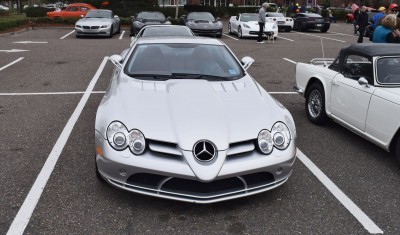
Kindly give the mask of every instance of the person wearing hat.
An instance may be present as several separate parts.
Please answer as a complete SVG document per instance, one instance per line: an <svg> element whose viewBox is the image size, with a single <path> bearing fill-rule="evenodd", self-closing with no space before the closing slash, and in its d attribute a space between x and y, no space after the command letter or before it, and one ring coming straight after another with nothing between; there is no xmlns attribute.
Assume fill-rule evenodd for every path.
<svg viewBox="0 0 400 235"><path fill-rule="evenodd" d="M382 6L380 7L379 7L378 11L380 12L378 13L373 17L373 21L372 28L374 29L379 25L380 25L381 22L380 21L386 14L386 8Z"/></svg>
<svg viewBox="0 0 400 235"><path fill-rule="evenodd" d="M266 22L266 9L268 8L269 4L266 2L264 2L259 10L258 17L259 30L257 39L257 43L266 43L263 40L264 27Z"/></svg>

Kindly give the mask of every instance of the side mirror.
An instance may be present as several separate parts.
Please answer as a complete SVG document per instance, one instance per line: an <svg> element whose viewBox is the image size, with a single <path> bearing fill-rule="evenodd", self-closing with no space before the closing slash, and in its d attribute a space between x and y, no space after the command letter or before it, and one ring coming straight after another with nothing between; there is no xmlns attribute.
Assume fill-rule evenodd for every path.
<svg viewBox="0 0 400 235"><path fill-rule="evenodd" d="M118 15L114 15L114 18L119 18L119 16Z"/></svg>
<svg viewBox="0 0 400 235"><path fill-rule="evenodd" d="M115 65L118 69L122 69L122 65L121 63L123 60L122 56L118 55L113 55L109 57L109 61Z"/></svg>
<svg viewBox="0 0 400 235"><path fill-rule="evenodd" d="M217 16L216 21L220 21L221 19L222 18L218 17Z"/></svg>
<svg viewBox="0 0 400 235"><path fill-rule="evenodd" d="M360 77L358 80L359 85L362 85L363 87L363 85L367 87L369 87L368 80L364 77Z"/></svg>
<svg viewBox="0 0 400 235"><path fill-rule="evenodd" d="M244 69L247 70L251 65L251 64L255 62L256 61L252 58L248 56L244 57L243 57L241 61L241 65L242 64Z"/></svg>
<svg viewBox="0 0 400 235"><path fill-rule="evenodd" d="M84 15L80 15L80 18L84 18Z"/></svg>

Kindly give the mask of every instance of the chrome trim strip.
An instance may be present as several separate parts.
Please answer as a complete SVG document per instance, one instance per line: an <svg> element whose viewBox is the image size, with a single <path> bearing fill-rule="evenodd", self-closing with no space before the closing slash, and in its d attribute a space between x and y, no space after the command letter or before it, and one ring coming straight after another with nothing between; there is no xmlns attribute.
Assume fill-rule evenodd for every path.
<svg viewBox="0 0 400 235"><path fill-rule="evenodd" d="M158 192L157 191L158 195L160 190L161 191L162 186L168 181L174 177L169 177L165 179L158 184L157 188Z"/></svg>
<svg viewBox="0 0 400 235"><path fill-rule="evenodd" d="M248 188L247 182L240 176L237 176L237 178L239 178L243 183L245 187L246 192Z"/></svg>

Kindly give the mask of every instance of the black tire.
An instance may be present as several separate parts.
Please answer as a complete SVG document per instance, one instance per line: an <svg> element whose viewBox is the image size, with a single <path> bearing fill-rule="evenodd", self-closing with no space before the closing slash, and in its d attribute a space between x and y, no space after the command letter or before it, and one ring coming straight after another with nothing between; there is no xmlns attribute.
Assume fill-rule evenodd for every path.
<svg viewBox="0 0 400 235"><path fill-rule="evenodd" d="M239 25L238 32L238 36L239 38L243 38L241 27Z"/></svg>
<svg viewBox="0 0 400 235"><path fill-rule="evenodd" d="M311 122L315 124L320 125L324 124L327 120L327 117L325 107L325 97L324 90L321 84L319 83L314 83L308 88L306 96L305 107L307 115L307 117Z"/></svg>
<svg viewBox="0 0 400 235"><path fill-rule="evenodd" d="M116 33L119 34L121 33L121 27L120 24Z"/></svg>
<svg viewBox="0 0 400 235"><path fill-rule="evenodd" d="M232 32L231 25L229 22L228 27L228 32L231 36L233 33Z"/></svg>
<svg viewBox="0 0 400 235"><path fill-rule="evenodd" d="M286 27L285 32L290 32L291 30L291 28L287 28Z"/></svg>
<svg viewBox="0 0 400 235"><path fill-rule="evenodd" d="M398 135L397 140L394 153L395 153L395 157L398 163L400 164L400 135L399 137Z"/></svg>
<svg viewBox="0 0 400 235"><path fill-rule="evenodd" d="M113 26L111 26L109 37L110 38L114 37L113 36Z"/></svg>

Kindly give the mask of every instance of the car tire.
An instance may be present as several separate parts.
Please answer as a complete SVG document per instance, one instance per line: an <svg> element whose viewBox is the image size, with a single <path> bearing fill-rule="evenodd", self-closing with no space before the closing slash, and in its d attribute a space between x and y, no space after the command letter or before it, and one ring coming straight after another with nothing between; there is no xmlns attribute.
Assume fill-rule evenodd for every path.
<svg viewBox="0 0 400 235"><path fill-rule="evenodd" d="M243 38L241 27L239 25L238 32L238 36L239 38Z"/></svg>
<svg viewBox="0 0 400 235"><path fill-rule="evenodd" d="M306 108L307 117L311 122L315 124L320 125L324 124L326 122L327 118L325 107L325 97L324 90L321 84L319 83L313 83L308 89L306 95L305 110Z"/></svg>
<svg viewBox="0 0 400 235"><path fill-rule="evenodd" d="M120 34L121 32L121 26L119 24L118 31L115 33Z"/></svg>
<svg viewBox="0 0 400 235"><path fill-rule="evenodd" d="M109 37L110 38L114 37L113 36L113 26L111 26Z"/></svg>
<svg viewBox="0 0 400 235"><path fill-rule="evenodd" d="M291 30L291 28L287 28L286 27L285 32L290 32Z"/></svg>
<svg viewBox="0 0 400 235"><path fill-rule="evenodd" d="M228 27L228 32L231 36L233 33L232 32L231 25L229 22Z"/></svg>
<svg viewBox="0 0 400 235"><path fill-rule="evenodd" d="M323 33L325 33L329 30L327 29L323 29L325 28L321 29L322 34Z"/></svg>

